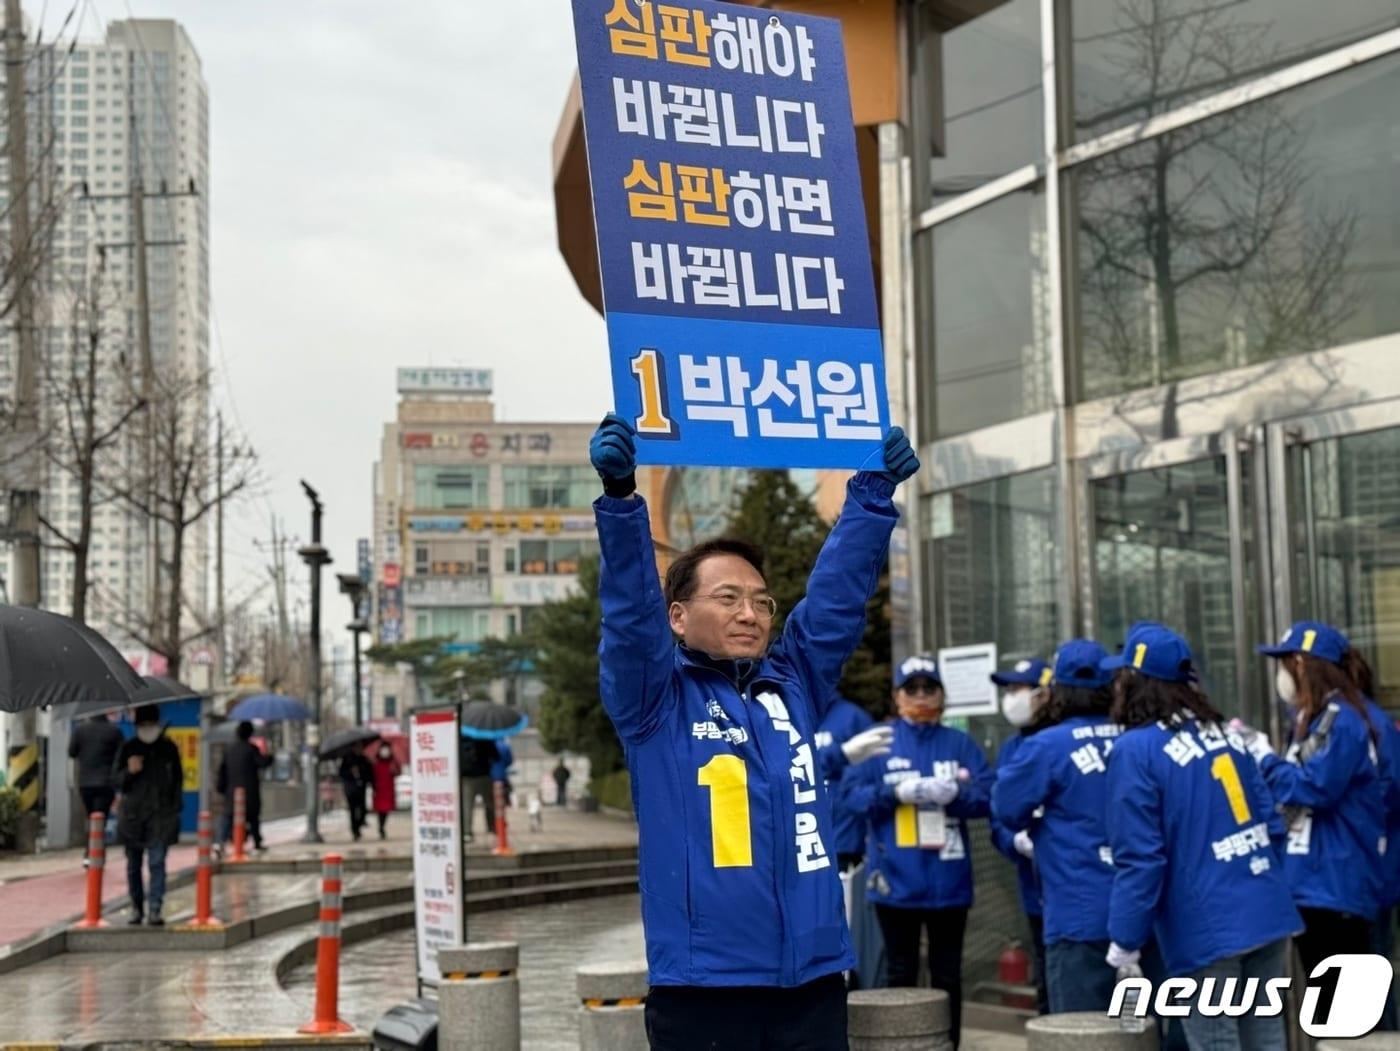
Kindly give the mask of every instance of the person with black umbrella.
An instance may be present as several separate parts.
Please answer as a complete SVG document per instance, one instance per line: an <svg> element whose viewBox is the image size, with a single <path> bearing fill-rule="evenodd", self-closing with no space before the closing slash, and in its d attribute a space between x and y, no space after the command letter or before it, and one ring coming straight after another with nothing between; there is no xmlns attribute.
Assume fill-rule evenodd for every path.
<svg viewBox="0 0 1400 1051"><path fill-rule="evenodd" d="M340 761L339 773L347 803L353 840L358 841L367 822L367 793L374 776L373 765L363 752L356 750L345 754Z"/></svg>
<svg viewBox="0 0 1400 1051"><path fill-rule="evenodd" d="M117 832L125 847L129 891L132 907L129 924L163 925L161 913L166 885L166 856L168 848L178 841L184 777L178 747L164 734L157 705L148 704L137 707L132 715L137 735L120 746L114 768L121 796ZM147 860L150 874L149 898L143 883L142 869L143 857Z"/></svg>
<svg viewBox="0 0 1400 1051"><path fill-rule="evenodd" d="M271 765L272 759L251 742L254 726L250 721L245 720L238 723L235 740L227 749L217 777L217 788L224 797L226 813L233 801L237 789L244 788L246 828L256 851L264 850L260 821L261 798L260 789L262 770Z"/></svg>
<svg viewBox="0 0 1400 1051"><path fill-rule="evenodd" d="M79 724L71 737L68 750L69 757L77 760L77 782L85 814L102 813L105 824L114 802L117 782L113 770L117 755L123 743L122 733L108 718L106 714L99 714Z"/></svg>

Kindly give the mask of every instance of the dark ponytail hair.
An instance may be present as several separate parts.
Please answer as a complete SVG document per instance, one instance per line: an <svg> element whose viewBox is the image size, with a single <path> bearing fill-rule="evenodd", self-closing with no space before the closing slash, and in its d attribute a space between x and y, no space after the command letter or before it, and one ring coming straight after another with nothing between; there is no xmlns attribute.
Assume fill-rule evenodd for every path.
<svg viewBox="0 0 1400 1051"><path fill-rule="evenodd" d="M1113 685L1114 701L1110 716L1126 730L1160 721L1168 723L1192 715L1202 722L1220 725L1224 718L1211 704L1208 698L1196 683L1169 682L1143 675L1131 668L1124 668L1119 673Z"/></svg>
<svg viewBox="0 0 1400 1051"><path fill-rule="evenodd" d="M1051 687L1048 699L1038 708L1028 729L1033 732L1055 725L1070 717L1084 715L1108 715L1112 705L1112 694L1108 686L1098 687L1074 686L1054 683Z"/></svg>
<svg viewBox="0 0 1400 1051"><path fill-rule="evenodd" d="M1354 649L1348 649L1341 665L1306 653L1294 654L1291 670L1298 685L1298 697L1297 738L1301 739L1314 718L1325 709L1334 697L1340 697L1360 716L1374 742L1378 743L1379 738L1366 706L1365 697L1350 669L1355 667ZM1362 676L1371 677L1368 666Z"/></svg>
<svg viewBox="0 0 1400 1051"><path fill-rule="evenodd" d="M1358 691L1366 698L1375 699L1376 693L1374 676L1371 667L1358 649L1352 647L1347 650L1343 658L1342 669L1353 683Z"/></svg>

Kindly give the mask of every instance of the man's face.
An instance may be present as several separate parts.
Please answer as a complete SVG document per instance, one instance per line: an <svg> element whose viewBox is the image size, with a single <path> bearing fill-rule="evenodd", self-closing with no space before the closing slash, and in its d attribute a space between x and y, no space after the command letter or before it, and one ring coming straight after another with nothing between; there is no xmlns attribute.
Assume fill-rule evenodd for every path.
<svg viewBox="0 0 1400 1051"><path fill-rule="evenodd" d="M915 722L937 722L941 719L944 709L944 695L942 687L926 677L917 676L910 679L893 693L897 711L900 716Z"/></svg>
<svg viewBox="0 0 1400 1051"><path fill-rule="evenodd" d="M715 658L748 659L761 657L767 650L772 628L771 598L764 578L747 560L733 554L716 554L704 559L696 569L696 585L690 600L672 603L669 614L671 628L690 647Z"/></svg>

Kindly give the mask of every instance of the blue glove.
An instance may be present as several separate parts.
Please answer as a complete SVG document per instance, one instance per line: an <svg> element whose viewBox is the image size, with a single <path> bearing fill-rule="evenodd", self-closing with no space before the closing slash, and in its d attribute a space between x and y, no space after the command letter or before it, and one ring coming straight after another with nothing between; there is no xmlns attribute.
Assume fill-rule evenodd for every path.
<svg viewBox="0 0 1400 1051"><path fill-rule="evenodd" d="M634 429L624 418L615 413L610 413L602 421L592 437L589 446L590 461L602 480L606 494L615 497L627 497L635 491L635 474L636 462Z"/></svg>
<svg viewBox="0 0 1400 1051"><path fill-rule="evenodd" d="M894 425L885 437L882 450L877 454L872 454L863 468L897 485L915 474L920 468L920 464L903 429ZM879 469L869 461L875 461L877 455L881 457L883 469Z"/></svg>

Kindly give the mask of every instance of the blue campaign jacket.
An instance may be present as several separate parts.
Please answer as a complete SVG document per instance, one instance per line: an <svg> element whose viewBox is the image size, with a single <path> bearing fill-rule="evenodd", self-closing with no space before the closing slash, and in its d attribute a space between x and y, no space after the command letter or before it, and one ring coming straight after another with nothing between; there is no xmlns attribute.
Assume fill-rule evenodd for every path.
<svg viewBox="0 0 1400 1051"><path fill-rule="evenodd" d="M513 764L513 754L508 744L504 741L497 741L496 745L497 751L497 759L491 763L489 774L493 781L507 781L509 769Z"/></svg>
<svg viewBox="0 0 1400 1051"><path fill-rule="evenodd" d="M865 815L850 804L850 783L843 776L849 765L840 745L874 724L872 716L857 704L839 697L832 704L814 737L822 773L827 782L829 800L833 815L835 834L835 849L838 854L863 854L865 839Z"/></svg>
<svg viewBox="0 0 1400 1051"><path fill-rule="evenodd" d="M871 759L850 770L846 776L853 780L851 802L865 813L870 823L867 844L867 897L876 904L910 908L969 908L973 902L973 877L966 819L987 816L993 773L978 745L964 732L939 724L916 724L897 718L892 750L888 755ZM917 846L915 805L897 803L893 789L899 781L909 778L933 776L956 777L962 768L971 776L961 784L958 796L945 808L948 819L946 845L941 849L924 849Z"/></svg>
<svg viewBox="0 0 1400 1051"><path fill-rule="evenodd" d="M1105 820L1107 805L1107 759L1121 728L1103 715L1076 715L1026 738L1009 764L999 771L992 796L993 820L1015 829L1028 828L1035 846L1035 862L1041 881L1046 945L1064 941L1101 941L1107 937L1108 897L1114 876ZM1033 815L1043 807L1043 813L1037 820Z"/></svg>
<svg viewBox="0 0 1400 1051"><path fill-rule="evenodd" d="M1385 791L1379 753L1372 740L1366 720L1348 703L1331 701L1327 706L1336 716L1324 747L1304 763L1296 762L1297 743L1288 751L1289 759L1266 755L1258 766L1277 804L1301 809L1289 825L1281 859L1296 905L1337 911L1369 919L1378 914L1384 897L1381 854L1385 833ZM1308 727L1311 735L1324 713L1320 712Z"/></svg>
<svg viewBox="0 0 1400 1051"><path fill-rule="evenodd" d="M1014 836L1026 826L1014 827L999 819L996 810L994 789L993 796L993 806L989 824L992 842L995 848L1016 866L1019 892L1024 911L1028 916L1039 917L1043 912L1042 889L1034 861L1018 852L1014 846ZM1003 771L1012 761L1029 735L1019 732L1004 742L999 751L996 763L996 774L999 782Z"/></svg>
<svg viewBox="0 0 1400 1051"><path fill-rule="evenodd" d="M640 837L639 877L650 980L653 985L796 986L854 966L836 863L832 820L811 743L847 659L862 638L865 604L875 588L897 517L888 480L862 471L848 483L847 499L810 576L806 598L790 612L781 635L761 662L712 662L674 643L662 594L644 500L601 497L594 504L601 548L600 587L603 621L599 654L601 699L625 746Z"/></svg>
<svg viewBox="0 0 1400 1051"><path fill-rule="evenodd" d="M1385 908L1400 903L1400 730L1390 715L1368 697L1366 703L1371 722L1380 736L1381 744L1379 755L1386 813L1386 848L1382 862L1381 904Z"/></svg>
<svg viewBox="0 0 1400 1051"><path fill-rule="evenodd" d="M1272 800L1249 753L1217 727L1186 717L1169 724L1160 722L1127 730L1118 739L1108 765L1108 828L1115 869L1109 908L1109 936L1125 949L1141 949L1154 935L1170 976L1183 976L1216 962L1299 932L1303 928L1272 842L1283 830Z"/></svg>

